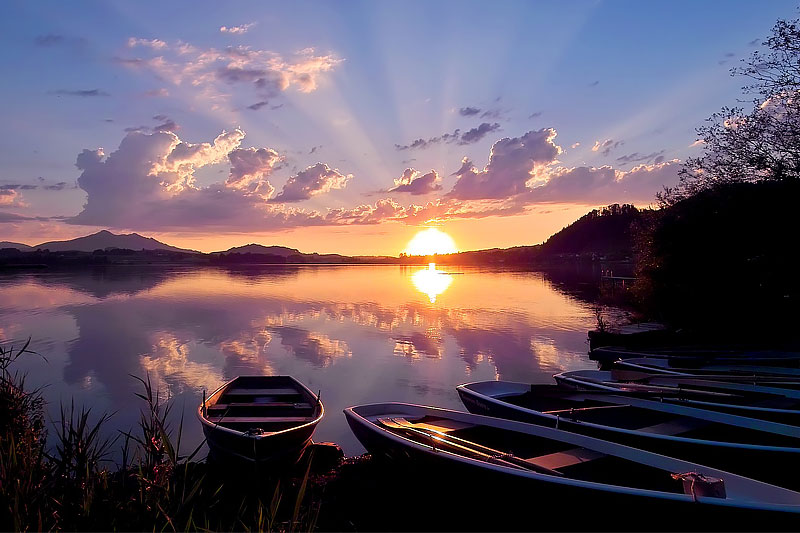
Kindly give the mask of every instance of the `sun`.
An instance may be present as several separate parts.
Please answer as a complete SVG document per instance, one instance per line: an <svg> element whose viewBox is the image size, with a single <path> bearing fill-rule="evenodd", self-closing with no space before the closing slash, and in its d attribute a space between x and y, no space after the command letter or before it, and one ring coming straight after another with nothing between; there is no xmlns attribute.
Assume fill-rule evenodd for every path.
<svg viewBox="0 0 800 533"><path fill-rule="evenodd" d="M417 233L406 246L405 253L409 255L415 255L422 256L438 254L446 254L455 253L458 251L455 243L451 237L445 233L435 228L428 228Z"/></svg>

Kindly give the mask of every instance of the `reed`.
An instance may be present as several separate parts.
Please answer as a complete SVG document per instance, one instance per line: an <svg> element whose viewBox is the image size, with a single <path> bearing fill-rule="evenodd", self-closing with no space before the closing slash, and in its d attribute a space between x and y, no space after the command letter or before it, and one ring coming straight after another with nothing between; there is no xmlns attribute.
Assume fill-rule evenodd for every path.
<svg viewBox="0 0 800 533"><path fill-rule="evenodd" d="M172 401L162 396L148 378L133 377L142 384L142 391L136 394L143 402L137 428L109 437L106 430L109 414L92 415L92 409L61 406L59 420L54 421L54 443L48 447L44 415L45 403L39 389L26 390L24 375L13 371L13 363L24 354L32 353L29 341L20 348L0 346L0 506L0 530L73 530L234 531L311 531L315 529L321 500L310 491L311 457L306 457L300 475L289 473L280 477L261 476L219 468L198 459L203 443L184 454L182 438L184 423L182 415L173 428ZM115 465L109 459L111 450L119 442L121 464Z"/></svg>

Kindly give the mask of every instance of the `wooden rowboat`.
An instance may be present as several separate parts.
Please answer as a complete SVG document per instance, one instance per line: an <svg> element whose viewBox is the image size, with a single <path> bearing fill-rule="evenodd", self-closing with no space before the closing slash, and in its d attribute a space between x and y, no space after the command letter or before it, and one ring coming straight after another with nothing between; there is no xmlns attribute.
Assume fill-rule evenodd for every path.
<svg viewBox="0 0 800 533"><path fill-rule="evenodd" d="M638 358L645 357L666 359L677 363L689 365L699 365L708 363L723 364L751 364L767 366L784 366L797 368L800 364L800 353L768 350L756 351L725 350L681 349L660 349L632 350L621 347L605 346L591 350L589 357L604 366L621 359Z"/></svg>
<svg viewBox="0 0 800 533"><path fill-rule="evenodd" d="M771 511L774 519L789 515L795 521L800 510L800 493L724 471L587 436L537 425L437 408L399 403L380 403L344 409L348 423L358 439L373 455L403 464L404 470L419 472L427 483L441 483L446 479L458 479L458 488L477 506L484 492L508 491L523 496L533 508L554 512L562 504L566 509L586 511L588 506L643 511L654 507L664 514L663 519L685 520L689 515L712 516L720 512L729 519L745 514Z"/></svg>
<svg viewBox="0 0 800 533"><path fill-rule="evenodd" d="M197 414L202 424L211 457L216 460L240 462L247 464L281 463L294 464L311 441L312 434L325 413L319 397L297 380L289 376L239 376L216 390L198 407Z"/></svg>
<svg viewBox="0 0 800 533"><path fill-rule="evenodd" d="M800 431L796 437L763 430L764 421L738 416L715 419L704 410L686 409L669 402L648 400L640 397L602 392L586 392L564 389L555 385L536 385L504 381L485 381L458 385L457 391L467 409L472 413L511 419L566 430L721 468L782 486L800 489L800 482L793 473L786 470L785 465L800 463Z"/></svg>
<svg viewBox="0 0 800 533"><path fill-rule="evenodd" d="M674 361L664 358L643 357L639 358L622 359L615 362L612 367L659 374L682 375L714 375L716 380L721 378L733 380L754 377L760 380L771 379L780 379L800 381L800 368L769 366L760 365L708 363L698 364L682 364L678 361Z"/></svg>

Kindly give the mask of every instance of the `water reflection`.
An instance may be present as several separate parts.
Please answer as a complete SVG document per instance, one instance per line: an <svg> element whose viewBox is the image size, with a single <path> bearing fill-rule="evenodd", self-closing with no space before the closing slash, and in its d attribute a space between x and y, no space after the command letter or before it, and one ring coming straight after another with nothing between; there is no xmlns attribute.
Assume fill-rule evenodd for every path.
<svg viewBox="0 0 800 533"><path fill-rule="evenodd" d="M417 271L395 266L291 267L238 270L208 269L144 272L118 270L111 274L45 273L0 276L0 332L6 340L33 337L33 348L47 357L49 362L31 358L22 364L32 386L51 384L45 391L53 414L61 401L75 400L95 407L94 412L113 411L115 428L127 430L136 423L138 408L134 395L140 385L130 375L149 376L158 389L176 399L176 415L184 410L187 447L202 440L199 424L191 423L203 390L212 390L225 381L242 374L291 374L323 394L328 414L318 428L317 439L340 442L348 454L361 451L340 413L342 408L359 403L394 400L461 408L454 386L468 380L497 379L549 382L553 372L586 366L586 331L594 323L590 306L555 289L541 274L467 270L457 281L434 266ZM432 304L447 289L447 298Z"/></svg>
<svg viewBox="0 0 800 533"><path fill-rule="evenodd" d="M428 295L431 303L435 303L436 297L443 293L451 284L453 280L451 275L445 272L437 270L435 263L429 263L428 269L420 270L413 274L412 281L416 288L420 291Z"/></svg>

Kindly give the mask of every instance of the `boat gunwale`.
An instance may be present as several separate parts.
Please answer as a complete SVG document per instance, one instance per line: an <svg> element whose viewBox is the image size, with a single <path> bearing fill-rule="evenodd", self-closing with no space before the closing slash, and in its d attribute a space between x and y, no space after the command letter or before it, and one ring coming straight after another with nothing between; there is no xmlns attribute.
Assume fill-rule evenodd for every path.
<svg viewBox="0 0 800 533"><path fill-rule="evenodd" d="M629 429L574 419L546 413L514 404L480 393L468 387L474 384L484 382L472 382L456 386L456 390L467 390L470 395L477 396L482 400L505 407L513 408L536 416L553 420L560 420L599 429L642 437L653 438L668 441L692 444L759 451L787 453L800 453L800 441L796 447L753 444L724 441L719 441L653 433L633 429ZM523 385L521 382L504 382ZM675 413L670 413L679 416L691 417ZM632 405L629 406L636 408L645 408ZM591 395L591 392L586 393L580 392L578 393Z"/></svg>
<svg viewBox="0 0 800 533"><path fill-rule="evenodd" d="M313 425L317 425L322 419L325 413L322 401L304 384L292 376L275 376L241 375L234 378L220 386L211 393L206 400L205 404L201 403L197 410L197 415L204 427L212 431L222 431L241 438L246 438L254 440L259 440L285 434L303 429ZM203 409L209 400L217 395L221 396L223 390L230 386L235 380L250 377L283 377L289 379L315 399L320 408L319 415L310 421L266 434L256 435L250 435L243 431L237 430L220 425L220 422L211 422L203 413ZM269 417L264 417L267 422Z"/></svg>
<svg viewBox="0 0 800 533"><path fill-rule="evenodd" d="M426 406L397 402L384 402L352 406L344 409L345 415L366 429L405 446L410 446L415 450L434 457L445 455L450 459L460 463L516 476L531 478L540 481L606 492L692 503L693 502L715 506L730 507L758 511L768 511L800 514L800 493L795 491L722 470L600 439L528 423L445 409L433 406ZM512 428L497 427L497 423L508 425L533 428L535 432L522 432L532 436L564 442L590 449L578 442L570 443L570 440L588 440L598 444L608 445L621 451L642 454L656 460L662 460L705 469L705 473L725 479L735 478L748 484L764 485L779 493L798 495L797 503L777 503L761 500L750 500L739 498L720 498L631 487L550 475L528 470L490 463L456 454L449 451L435 448L389 431L357 412L356 409L392 405L411 407L426 412L439 412L477 418L478 422L485 421L487 426L513 431L518 431ZM634 460L624 456L595 451L660 469L668 473L669 469ZM560 439L536 433L561 433L567 439Z"/></svg>

